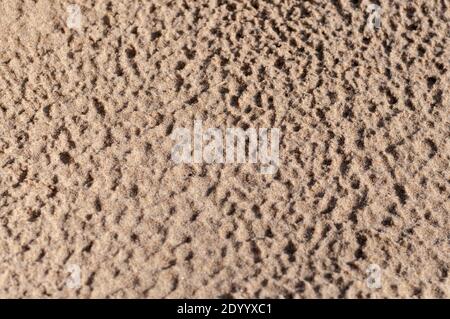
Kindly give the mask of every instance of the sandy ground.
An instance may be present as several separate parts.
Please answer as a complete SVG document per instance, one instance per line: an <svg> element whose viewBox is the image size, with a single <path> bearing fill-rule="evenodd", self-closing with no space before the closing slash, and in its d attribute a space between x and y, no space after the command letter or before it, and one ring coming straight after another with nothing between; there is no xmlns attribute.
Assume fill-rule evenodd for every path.
<svg viewBox="0 0 450 319"><path fill-rule="evenodd" d="M202 0L98 1L0 0L0 297L157 298L201 297L348 298L387 297L449 298L450 174L449 26L450 4L448 0L372 1L381 7L381 28L368 28L370 2L354 0L316 1L272 0L248 1ZM193 126L194 119L202 119L204 127L280 128L280 167L275 174L260 174L257 164L175 164L171 159L173 129ZM69 4L78 4L82 16L80 28L70 16Z"/></svg>

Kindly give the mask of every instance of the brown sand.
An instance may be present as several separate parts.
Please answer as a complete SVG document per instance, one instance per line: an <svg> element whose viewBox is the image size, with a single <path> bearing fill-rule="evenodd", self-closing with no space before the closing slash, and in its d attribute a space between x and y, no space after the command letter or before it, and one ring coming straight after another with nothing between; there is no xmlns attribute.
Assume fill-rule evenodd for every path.
<svg viewBox="0 0 450 319"><path fill-rule="evenodd" d="M264 0L242 1L206 0L99 1L1 0L0 11L0 297L140 297L234 297L319 298L396 297L449 298L449 107L449 29L450 3L446 0L374 1L382 6L381 29L367 30L367 1L347 0L325 1ZM200 118L207 127L279 127L281 131L280 168L275 175L260 174L256 164L174 164L170 159L173 128L192 127L195 118ZM79 3L83 17L81 30L67 28L67 7L70 3ZM366 269L376 263L382 271L381 289L368 288ZM80 266L81 287L67 287L69 264Z"/></svg>

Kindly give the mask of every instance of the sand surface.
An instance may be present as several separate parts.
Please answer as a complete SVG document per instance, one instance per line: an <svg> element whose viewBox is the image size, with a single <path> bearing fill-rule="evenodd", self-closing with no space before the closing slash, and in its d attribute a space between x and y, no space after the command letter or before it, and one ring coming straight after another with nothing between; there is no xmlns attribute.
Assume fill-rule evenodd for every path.
<svg viewBox="0 0 450 319"><path fill-rule="evenodd" d="M370 1L346 0L322 1L129 0L94 1L0 0L0 297L155 298L205 297L262 298L365 298L370 297L449 298L450 99L449 80L450 2L446 0L372 1L381 7L380 28L368 28ZM202 119L204 127L280 128L280 164L276 174L261 174L257 164L176 164L171 160L172 132L179 127L192 127L195 119ZM78 4L82 18L79 28L68 9L69 4ZM381 278L378 287L370 286L373 272Z"/></svg>

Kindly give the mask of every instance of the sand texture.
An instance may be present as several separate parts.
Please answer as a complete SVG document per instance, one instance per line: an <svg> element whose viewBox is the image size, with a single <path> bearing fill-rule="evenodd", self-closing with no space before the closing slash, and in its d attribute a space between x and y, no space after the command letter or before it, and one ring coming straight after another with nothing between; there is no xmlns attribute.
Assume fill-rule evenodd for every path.
<svg viewBox="0 0 450 319"><path fill-rule="evenodd" d="M449 298L450 204L450 78L450 4L449 0L372 1L382 9L380 28L368 29L370 1L218 0L122 0L100 1L0 0L0 298L66 297L87 298L377 298ZM280 128L280 167L275 174L260 174L258 164L173 163L171 133L178 127L192 128L195 119L202 119L204 127ZM381 271L380 287L370 287L367 270L375 264ZM80 6L81 26L69 19L68 4Z"/></svg>

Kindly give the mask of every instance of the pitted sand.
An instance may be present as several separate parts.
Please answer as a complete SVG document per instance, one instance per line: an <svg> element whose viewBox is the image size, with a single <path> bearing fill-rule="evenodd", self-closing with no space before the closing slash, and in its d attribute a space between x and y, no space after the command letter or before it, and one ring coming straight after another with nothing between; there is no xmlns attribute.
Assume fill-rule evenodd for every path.
<svg viewBox="0 0 450 319"><path fill-rule="evenodd" d="M1 0L0 7L0 297L172 297L292 297L296 298L417 297L449 298L449 85L449 4L448 0L376 1L382 9L380 30L367 30L368 1L326 1L122 0L100 1ZM255 164L231 165L205 164L177 165L170 160L173 128L192 127L194 119L202 119L205 127L277 127L281 129L280 167L276 175L262 175ZM81 30L67 28L67 5L78 3L83 16ZM375 263L382 269L381 289L368 288L366 268ZM79 289L66 285L70 265L78 265L82 279Z"/></svg>

